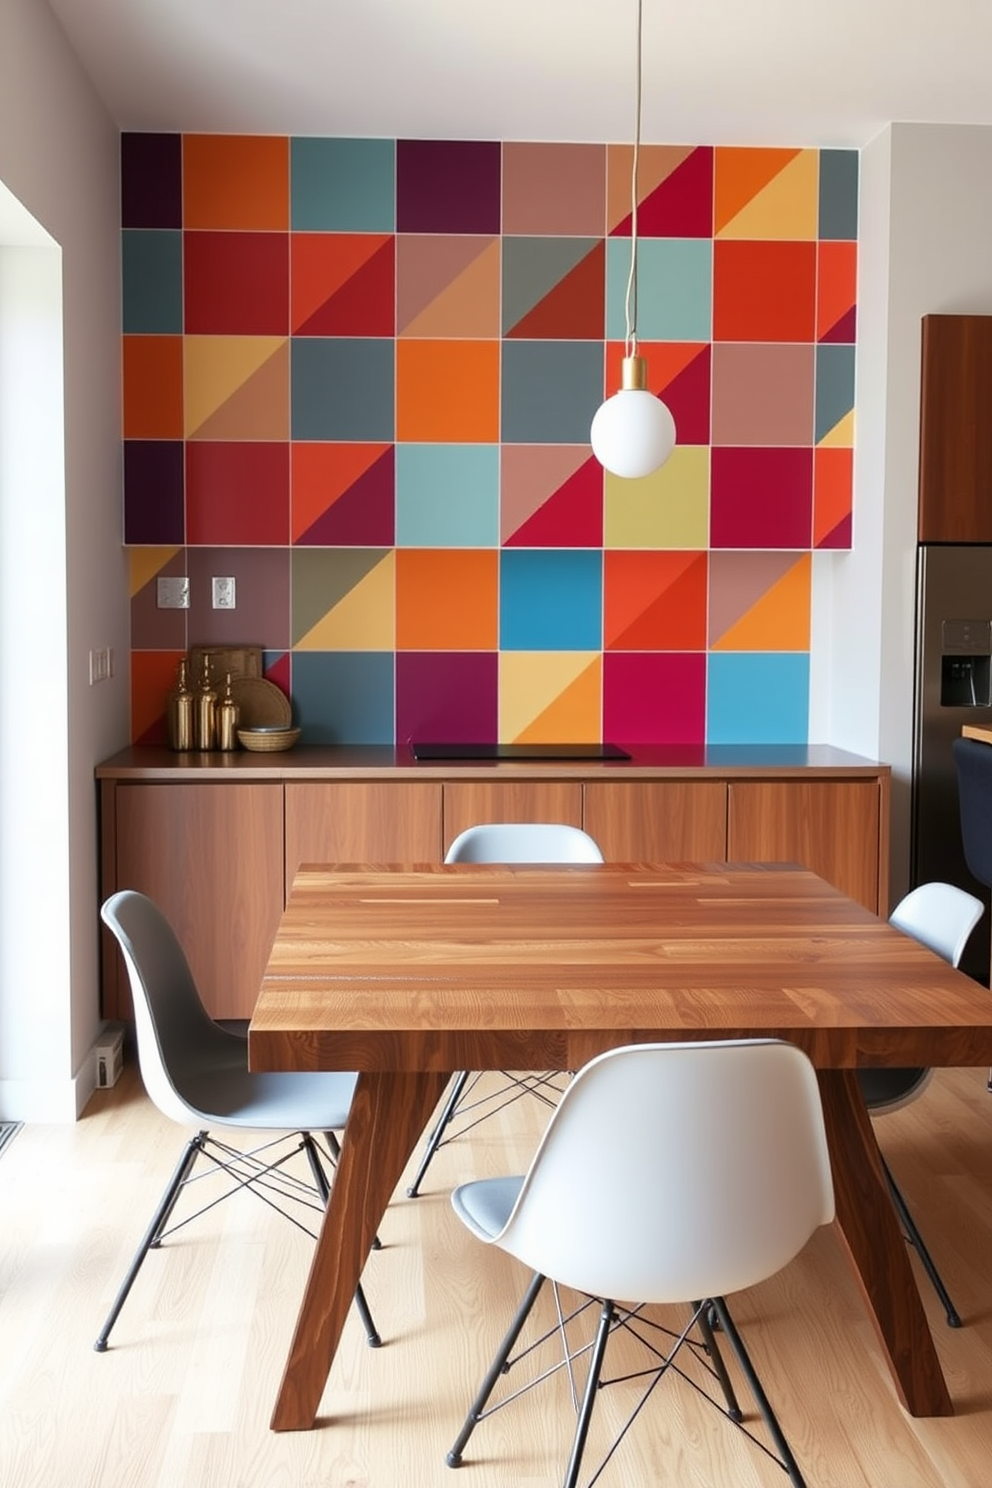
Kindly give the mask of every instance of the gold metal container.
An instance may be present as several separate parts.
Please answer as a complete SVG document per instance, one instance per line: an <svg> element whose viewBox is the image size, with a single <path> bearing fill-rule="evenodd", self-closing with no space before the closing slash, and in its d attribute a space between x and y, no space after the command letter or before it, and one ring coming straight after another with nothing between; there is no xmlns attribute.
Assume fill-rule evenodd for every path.
<svg viewBox="0 0 992 1488"><path fill-rule="evenodd" d="M237 734L240 715L240 710L232 695L231 674L227 673L225 690L217 709L217 723L216 738L217 748L222 751L231 751L239 747Z"/></svg>
<svg viewBox="0 0 992 1488"><path fill-rule="evenodd" d="M194 731L194 697L188 686L186 658L180 661L178 668L178 684L175 690L170 694L167 705L167 723L169 744L172 749L178 751L188 751L193 747Z"/></svg>
<svg viewBox="0 0 992 1488"><path fill-rule="evenodd" d="M211 683L209 658L204 654L202 672L199 688L195 696L194 719L193 733L194 737L193 747L198 750L213 750L216 746L216 732L217 694Z"/></svg>

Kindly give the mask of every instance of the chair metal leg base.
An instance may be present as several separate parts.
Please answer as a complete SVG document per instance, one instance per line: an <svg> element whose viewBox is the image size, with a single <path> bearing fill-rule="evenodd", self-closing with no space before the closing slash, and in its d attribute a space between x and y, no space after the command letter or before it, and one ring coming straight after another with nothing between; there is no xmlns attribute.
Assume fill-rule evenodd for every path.
<svg viewBox="0 0 992 1488"><path fill-rule="evenodd" d="M427 1142L413 1182L407 1189L407 1197L418 1197L422 1181L433 1158L441 1143L445 1131L451 1120L469 1078L470 1072L463 1070L457 1073L450 1093L439 1118Z"/></svg>
<svg viewBox="0 0 992 1488"><path fill-rule="evenodd" d="M479 1421L494 1387L500 1377L505 1371L510 1354L542 1288L545 1278L539 1273L535 1273L532 1277L518 1310L475 1397L459 1435L446 1457L446 1462L449 1467L455 1468L461 1465L464 1448Z"/></svg>
<svg viewBox="0 0 992 1488"><path fill-rule="evenodd" d="M94 1351L107 1352L109 1336L149 1250L156 1245L168 1221L183 1186L189 1176L198 1155L202 1152L208 1136L207 1131L200 1131L187 1143L139 1246L94 1345Z"/></svg>
<svg viewBox="0 0 992 1488"><path fill-rule="evenodd" d="M892 1199L909 1242L915 1249L945 1311L948 1327L961 1328L962 1322L902 1194L883 1156L881 1160Z"/></svg>

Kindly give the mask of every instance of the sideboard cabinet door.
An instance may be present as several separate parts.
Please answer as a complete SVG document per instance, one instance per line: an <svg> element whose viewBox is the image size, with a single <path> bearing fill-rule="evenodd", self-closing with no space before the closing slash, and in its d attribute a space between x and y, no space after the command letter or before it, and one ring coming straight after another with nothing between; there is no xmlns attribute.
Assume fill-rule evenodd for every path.
<svg viewBox="0 0 992 1488"><path fill-rule="evenodd" d="M285 880L287 896L300 863L437 863L441 856L442 787L440 782L380 781L288 782L285 789L286 838L285 843Z"/></svg>
<svg viewBox="0 0 992 1488"><path fill-rule="evenodd" d="M666 780L646 782L586 783L583 821L587 831L596 839L607 861L700 862L725 861L726 855L727 782L723 780L697 781Z"/></svg>
<svg viewBox="0 0 992 1488"><path fill-rule="evenodd" d="M880 903L880 783L871 780L741 781L729 783L727 860L738 862L799 862L875 913L887 913L887 906Z"/></svg>
<svg viewBox="0 0 992 1488"><path fill-rule="evenodd" d="M283 793L281 784L118 784L116 788L116 886L139 890L153 899L169 920L180 939L207 1010L214 1018L250 1018L284 903L282 873ZM119 999L118 1018L131 1015L126 979L118 977Z"/></svg>

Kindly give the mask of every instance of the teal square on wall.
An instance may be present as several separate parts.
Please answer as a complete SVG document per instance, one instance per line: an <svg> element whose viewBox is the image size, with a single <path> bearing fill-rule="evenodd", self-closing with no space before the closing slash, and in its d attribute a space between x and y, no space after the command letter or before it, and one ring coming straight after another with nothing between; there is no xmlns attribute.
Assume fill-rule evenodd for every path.
<svg viewBox="0 0 992 1488"><path fill-rule="evenodd" d="M856 240L858 232L858 206L859 156L856 150L825 150L820 151L819 164L819 235L821 239L836 240Z"/></svg>
<svg viewBox="0 0 992 1488"><path fill-rule="evenodd" d="M292 688L294 712L307 744L392 744L394 736L394 656L392 652L294 652L292 658Z"/></svg>
<svg viewBox="0 0 992 1488"><path fill-rule="evenodd" d="M712 335L713 243L708 239L640 239L637 248L637 287L636 326L640 340L673 341L707 341ZM630 268L630 241L626 238L611 238L607 244L607 337L611 340L624 340L626 332L625 301Z"/></svg>
<svg viewBox="0 0 992 1488"><path fill-rule="evenodd" d="M183 330L183 302L182 233L174 230L132 230L122 231L122 320L124 334L181 334Z"/></svg>
<svg viewBox="0 0 992 1488"><path fill-rule="evenodd" d="M708 744L804 744L808 742L809 688L809 657L807 653L716 653L708 658L706 740Z"/></svg>
<svg viewBox="0 0 992 1488"><path fill-rule="evenodd" d="M399 444L396 448L396 545L400 547L431 548L455 547L478 548L499 546L499 447L495 445Z"/></svg>
<svg viewBox="0 0 992 1488"><path fill-rule="evenodd" d="M395 141L382 139L335 139L295 137L290 140L290 208L292 229L314 231L392 232L395 225Z"/></svg>
<svg viewBox="0 0 992 1488"><path fill-rule="evenodd" d="M501 439L506 443L530 444L588 444L591 419L603 399L605 350L602 342L504 341L502 348L501 385Z"/></svg>
<svg viewBox="0 0 992 1488"><path fill-rule="evenodd" d="M321 441L388 442L394 438L395 342L388 338L343 338L293 337L291 343L291 411L292 439Z"/></svg>
<svg viewBox="0 0 992 1488"><path fill-rule="evenodd" d="M555 651L596 650L602 646L603 575L600 551L530 550L503 550L500 555L500 648L511 651Z"/></svg>

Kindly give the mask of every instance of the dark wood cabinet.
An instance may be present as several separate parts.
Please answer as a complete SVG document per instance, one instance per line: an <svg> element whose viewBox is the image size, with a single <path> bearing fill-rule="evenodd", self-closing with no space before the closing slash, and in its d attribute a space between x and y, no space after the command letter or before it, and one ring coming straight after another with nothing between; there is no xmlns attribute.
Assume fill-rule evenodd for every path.
<svg viewBox="0 0 992 1488"><path fill-rule="evenodd" d="M923 317L922 334L918 535L923 543L992 543L992 315L930 315Z"/></svg>

